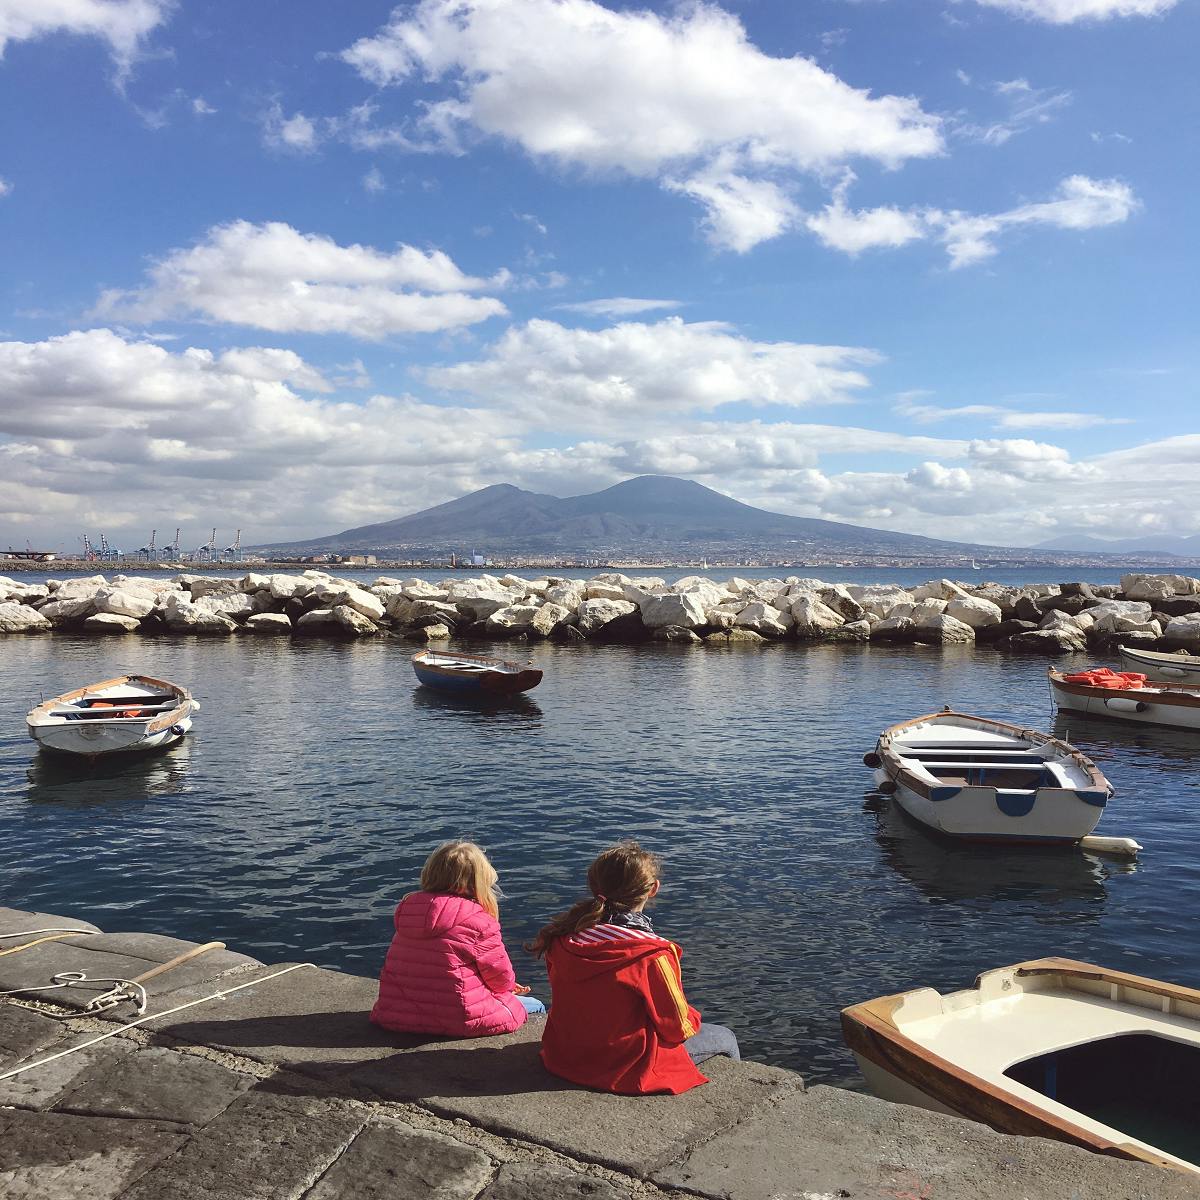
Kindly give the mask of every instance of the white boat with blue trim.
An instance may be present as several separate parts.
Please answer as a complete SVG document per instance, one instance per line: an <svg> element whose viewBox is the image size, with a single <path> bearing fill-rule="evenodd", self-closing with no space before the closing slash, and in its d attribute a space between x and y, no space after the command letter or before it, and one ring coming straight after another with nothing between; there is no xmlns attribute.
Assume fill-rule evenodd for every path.
<svg viewBox="0 0 1200 1200"><path fill-rule="evenodd" d="M865 756L864 763L875 771L877 785L909 816L938 833L967 841L1051 845L1084 844L1086 849L1132 855L1142 848L1130 838L1090 838L1113 791L1106 777L1080 751L1051 735L1003 722L947 710L893 725L881 734L875 751Z"/></svg>
<svg viewBox="0 0 1200 1200"><path fill-rule="evenodd" d="M95 758L103 755L160 749L179 741L192 727L191 717L201 707L187 689L161 679L132 674L98 682L64 693L31 709L26 719L30 737L47 750Z"/></svg>

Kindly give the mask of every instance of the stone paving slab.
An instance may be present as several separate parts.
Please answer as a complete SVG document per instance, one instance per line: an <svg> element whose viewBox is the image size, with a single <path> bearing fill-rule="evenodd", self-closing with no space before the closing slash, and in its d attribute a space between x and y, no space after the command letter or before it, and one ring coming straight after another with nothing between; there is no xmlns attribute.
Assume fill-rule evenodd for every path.
<svg viewBox="0 0 1200 1200"><path fill-rule="evenodd" d="M412 1128L396 1121L371 1121L306 1196L304 1200L458 1200L474 1200L493 1176L494 1166L489 1156L446 1135Z"/></svg>
<svg viewBox="0 0 1200 1200"><path fill-rule="evenodd" d="M661 1186L681 1188L715 1200L794 1200L815 1196L863 1200L890 1197L961 1200L1196 1200L1200 1197L1200 1177L1120 1160L1054 1141L1004 1135L973 1122L825 1086L817 1086L754 1114L717 1138L695 1147L682 1162L656 1172L652 1179Z"/></svg>
<svg viewBox="0 0 1200 1200"><path fill-rule="evenodd" d="M86 1071L54 1105L56 1110L87 1115L149 1119L203 1126L223 1112L236 1098L259 1081L197 1056L157 1047L149 1047Z"/></svg>
<svg viewBox="0 0 1200 1200"><path fill-rule="evenodd" d="M193 1137L175 1156L160 1163L125 1194L121 1200L298 1200L322 1176L366 1123L367 1112L342 1102L272 1094L256 1090L245 1094Z"/></svg>
<svg viewBox="0 0 1200 1200"><path fill-rule="evenodd" d="M134 1042L119 1038L111 1038L94 1046L85 1048L32 1069L10 1079L0 1081L0 1105L39 1110L51 1107L69 1089L75 1086L83 1076L94 1071L102 1073L138 1049ZM96 1035L76 1033L30 1057L31 1061L91 1038Z"/></svg>
<svg viewBox="0 0 1200 1200"><path fill-rule="evenodd" d="M511 1163L501 1167L496 1179L480 1196L478 1200L632 1200L632 1193L629 1189L575 1170L534 1163Z"/></svg>
<svg viewBox="0 0 1200 1200"><path fill-rule="evenodd" d="M18 933L45 928L58 928L79 929L99 933L99 927L89 922L73 918L0 906L0 934ZM21 943L21 939L3 938L0 942L0 949L5 949Z"/></svg>
<svg viewBox="0 0 1200 1200"><path fill-rule="evenodd" d="M0 956L0 992L39 988L52 983L53 976L62 972L83 972L91 979L136 978L197 944L150 934L129 933L125 934L103 934L86 938L41 943L12 955ZM256 959L226 950L214 950L150 980L146 986L149 993L161 996L183 987L201 985L237 967L259 965ZM79 1010L109 985L95 988L63 988L53 991L27 991L25 995ZM133 1007L127 1003L107 1015L123 1022L129 1019Z"/></svg>
<svg viewBox="0 0 1200 1200"><path fill-rule="evenodd" d="M125 1196L127 1188L148 1170L175 1153L183 1144L186 1138L174 1128L150 1122L80 1117L0 1109L0 1195L6 1200L114 1200Z"/></svg>
<svg viewBox="0 0 1200 1200"><path fill-rule="evenodd" d="M368 1015L378 994L378 981L317 968L305 968L240 991L228 997L154 1022L150 1028L190 1042L217 1047L258 1062L319 1072L396 1054L398 1047L420 1044L430 1039L389 1033L371 1024ZM237 975L236 982L242 983L271 974L287 964L278 964ZM189 989L176 995L175 1003L203 993L204 989Z"/></svg>
<svg viewBox="0 0 1200 1200"><path fill-rule="evenodd" d="M385 1099L417 1103L441 1115L462 1118L492 1133L540 1144L567 1156L605 1165L640 1176L681 1157L691 1148L763 1105L804 1086L799 1075L759 1064L718 1058L704 1064L711 1081L680 1096L618 1096L577 1087L546 1072L538 1054L543 1021L534 1018L514 1034L499 1037L431 1043L355 1069L347 1078Z"/></svg>
<svg viewBox="0 0 1200 1200"><path fill-rule="evenodd" d="M65 1032L62 1022L58 1019L14 1004L0 1004L0 1073L24 1059L44 1049L62 1038Z"/></svg>

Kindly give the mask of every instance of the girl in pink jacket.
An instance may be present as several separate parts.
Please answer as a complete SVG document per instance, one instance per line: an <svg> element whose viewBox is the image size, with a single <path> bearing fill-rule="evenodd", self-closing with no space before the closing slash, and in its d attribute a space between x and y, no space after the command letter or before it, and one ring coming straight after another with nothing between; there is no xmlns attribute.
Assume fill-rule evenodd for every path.
<svg viewBox="0 0 1200 1200"><path fill-rule="evenodd" d="M460 1037L478 1037L512 1032L524 1023L528 1012L545 1012L542 1002L528 996L529 988L518 985L501 936L496 895L498 876L482 850L472 842L446 842L431 854L420 875L421 890L403 897L394 915L395 931L380 978L379 996L369 1017L374 1023L392 1031Z"/></svg>

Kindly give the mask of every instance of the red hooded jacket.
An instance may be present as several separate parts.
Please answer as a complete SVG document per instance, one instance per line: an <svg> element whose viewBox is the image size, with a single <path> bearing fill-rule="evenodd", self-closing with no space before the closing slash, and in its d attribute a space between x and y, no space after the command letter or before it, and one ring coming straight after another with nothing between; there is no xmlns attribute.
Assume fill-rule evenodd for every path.
<svg viewBox="0 0 1200 1200"><path fill-rule="evenodd" d="M585 1086L621 1094L680 1093L706 1082L682 1044L700 1028L700 1013L688 1004L682 990L679 946L650 932L605 923L553 941L546 958L553 999L542 1040L541 1057L546 1068L556 1075Z"/></svg>

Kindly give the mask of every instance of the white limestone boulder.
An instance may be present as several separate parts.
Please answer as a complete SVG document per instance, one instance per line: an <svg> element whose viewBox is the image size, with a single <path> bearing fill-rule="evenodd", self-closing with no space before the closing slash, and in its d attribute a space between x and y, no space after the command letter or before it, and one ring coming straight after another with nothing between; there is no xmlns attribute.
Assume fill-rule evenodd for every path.
<svg viewBox="0 0 1200 1200"><path fill-rule="evenodd" d="M136 631L140 626L139 620L134 617L111 612L102 612L93 615L85 619L82 626L84 632L95 634L123 634Z"/></svg>
<svg viewBox="0 0 1200 1200"><path fill-rule="evenodd" d="M497 591L492 593L482 593L471 596L459 597L453 601L458 611L474 621L485 620L496 612L514 603L514 598L511 593Z"/></svg>
<svg viewBox="0 0 1200 1200"><path fill-rule="evenodd" d="M797 637L803 639L819 638L840 627L845 623L841 614L815 596L804 595L793 601L790 612L793 619Z"/></svg>
<svg viewBox="0 0 1200 1200"><path fill-rule="evenodd" d="M640 606L642 623L650 629L673 625L685 628L695 628L705 625L707 621L707 612L705 603L701 596L691 591L682 594L668 593L657 596L648 596ZM720 598L710 600L710 606L716 607ZM719 590L714 587L712 592L719 598Z"/></svg>
<svg viewBox="0 0 1200 1200"><path fill-rule="evenodd" d="M185 599L186 593L173 592L168 595L162 610L165 622L169 628L177 632L218 635L231 633L238 628L237 623L217 609L222 597L208 597L198 603ZM240 598L248 602L248 596Z"/></svg>
<svg viewBox="0 0 1200 1200"><path fill-rule="evenodd" d="M55 598L41 605L39 612L55 626L82 620L96 612L95 595L79 595L60 599L55 592Z"/></svg>
<svg viewBox="0 0 1200 1200"><path fill-rule="evenodd" d="M920 619L912 622L914 640L925 643L940 644L953 644L974 643L975 633L972 627L942 612L934 613L930 610L920 611ZM922 605L930 602L923 600Z"/></svg>
<svg viewBox="0 0 1200 1200"><path fill-rule="evenodd" d="M29 584L5 578L0 578L0 603L9 601L13 601L27 604L34 604L48 599L51 593L47 584Z"/></svg>
<svg viewBox="0 0 1200 1200"><path fill-rule="evenodd" d="M548 602L560 605L572 611L587 598L585 586L580 581L563 581L548 588L545 593L545 598Z"/></svg>
<svg viewBox="0 0 1200 1200"><path fill-rule="evenodd" d="M189 584L188 588L194 600L209 596L219 596L232 594L238 591L237 581L232 579L213 577L194 577Z"/></svg>
<svg viewBox="0 0 1200 1200"><path fill-rule="evenodd" d="M628 601L599 598L585 600L576 608L577 626L581 633L588 637L592 637L614 621L627 616L638 611L637 606Z"/></svg>
<svg viewBox="0 0 1200 1200"><path fill-rule="evenodd" d="M420 627L405 635L406 639L412 641L437 642L450 640L451 630L445 624L435 623L427 626Z"/></svg>
<svg viewBox="0 0 1200 1200"><path fill-rule="evenodd" d="M976 596L966 596L950 599L945 609L946 614L976 629L999 623L1002 619L1002 612L1000 606L992 601Z"/></svg>
<svg viewBox="0 0 1200 1200"><path fill-rule="evenodd" d="M277 600L284 601L293 598L301 598L309 593L312 587L311 580L301 577L278 573L270 576L269 590L272 597Z"/></svg>
<svg viewBox="0 0 1200 1200"><path fill-rule="evenodd" d="M302 614L295 624L295 633L305 635L319 635L341 630L342 627L330 608L315 608Z"/></svg>
<svg viewBox="0 0 1200 1200"><path fill-rule="evenodd" d="M913 641L916 627L907 615L902 616L898 615L894 616L890 615L870 623L871 633L871 639L881 641Z"/></svg>
<svg viewBox="0 0 1200 1200"><path fill-rule="evenodd" d="M244 619L257 611L255 598L245 593L233 592L221 594L210 594L193 600L191 607L194 613L204 613L231 618L235 620Z"/></svg>
<svg viewBox="0 0 1200 1200"><path fill-rule="evenodd" d="M257 635L272 636L289 636L293 630L292 620L285 614L277 613L260 613L249 616L244 627L247 631Z"/></svg>
<svg viewBox="0 0 1200 1200"><path fill-rule="evenodd" d="M735 627L748 629L761 635L774 638L783 637L794 623L790 612L784 612L762 601L754 601L746 606L735 618Z"/></svg>
<svg viewBox="0 0 1200 1200"><path fill-rule="evenodd" d="M270 590L272 577L264 574L249 572L238 581L238 589L246 594Z"/></svg>
<svg viewBox="0 0 1200 1200"><path fill-rule="evenodd" d="M706 624L718 630L726 630L734 627L737 617L743 609L747 607L747 600L737 598L725 603L706 609Z"/></svg>
<svg viewBox="0 0 1200 1200"><path fill-rule="evenodd" d="M58 586L51 589L56 600L90 598L108 586L108 581L104 575L97 575L89 577L57 581Z"/></svg>
<svg viewBox="0 0 1200 1200"><path fill-rule="evenodd" d="M816 595L822 603L842 617L844 621L851 622L862 620L867 616L866 611L849 593L844 585L836 584L824 589Z"/></svg>
<svg viewBox="0 0 1200 1200"><path fill-rule="evenodd" d="M446 588L437 586L420 579L407 579L401 582L403 594L410 600L431 600L446 602L449 598L449 593Z"/></svg>
<svg viewBox="0 0 1200 1200"><path fill-rule="evenodd" d="M713 581L698 577L690 577L676 583L668 594L672 594L690 597L698 603L701 608L717 606L728 598L728 594L723 587ZM672 624L676 622L666 622Z"/></svg>
<svg viewBox="0 0 1200 1200"><path fill-rule="evenodd" d="M454 626L461 620L461 616L455 604L425 598L409 601L403 623L410 625L423 625L438 623Z"/></svg>
<svg viewBox="0 0 1200 1200"><path fill-rule="evenodd" d="M561 624L574 622L574 609L554 602L548 602L539 607L531 623L531 631L542 637L549 637Z"/></svg>
<svg viewBox="0 0 1200 1200"><path fill-rule="evenodd" d="M382 599L365 590L354 586L344 589L333 601L333 608L344 606L350 607L373 622L377 622L383 618L386 612L386 605Z"/></svg>
<svg viewBox="0 0 1200 1200"><path fill-rule="evenodd" d="M918 601L929 599L936 599L947 601L966 598L969 594L960 586L947 578L934 581L929 581L912 590L913 598Z"/></svg>
<svg viewBox="0 0 1200 1200"><path fill-rule="evenodd" d="M625 600L625 585L619 585L601 582L588 581L585 591L585 599L603 599L617 601Z"/></svg>
<svg viewBox="0 0 1200 1200"><path fill-rule="evenodd" d="M847 585L846 589L850 596L870 615L882 618L888 616L900 605L914 605L915 601L912 593L892 585Z"/></svg>
<svg viewBox="0 0 1200 1200"><path fill-rule="evenodd" d="M502 637L512 637L522 633L528 633L534 628L534 621L540 610L536 604L513 604L493 612L486 620L487 628L490 633Z"/></svg>
<svg viewBox="0 0 1200 1200"><path fill-rule="evenodd" d="M1187 616L1171 618L1162 633L1163 640L1175 648L1184 648L1190 651L1200 650L1200 614L1191 614Z"/></svg>
<svg viewBox="0 0 1200 1200"><path fill-rule="evenodd" d="M157 601L155 595L142 591L129 591L122 588L112 588L100 592L96 598L95 605L98 615L108 614L132 618L139 620L149 615L156 606Z"/></svg>
<svg viewBox="0 0 1200 1200"><path fill-rule="evenodd" d="M0 602L0 634L31 633L48 631L52 626L51 621L33 607L13 601Z"/></svg>
<svg viewBox="0 0 1200 1200"><path fill-rule="evenodd" d="M350 636L358 637L375 635L379 632L376 623L351 604L343 603L335 605L332 609L332 615L337 624L344 633Z"/></svg>

